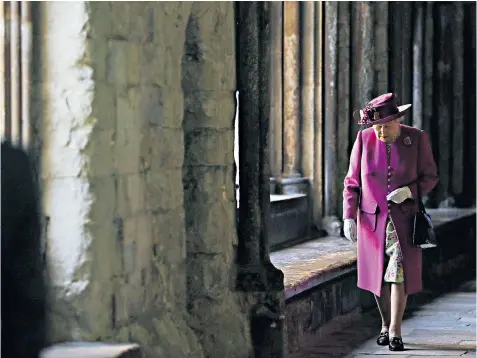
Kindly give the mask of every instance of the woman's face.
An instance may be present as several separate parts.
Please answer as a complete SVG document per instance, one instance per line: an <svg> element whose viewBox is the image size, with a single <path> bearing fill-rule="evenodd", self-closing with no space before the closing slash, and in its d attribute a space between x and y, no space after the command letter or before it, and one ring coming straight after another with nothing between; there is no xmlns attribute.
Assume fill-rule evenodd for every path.
<svg viewBox="0 0 477 358"><path fill-rule="evenodd" d="M373 128L378 139L384 142L390 142L394 140L397 136L399 133L399 121L397 120L393 120L391 121L383 124L373 125Z"/></svg>

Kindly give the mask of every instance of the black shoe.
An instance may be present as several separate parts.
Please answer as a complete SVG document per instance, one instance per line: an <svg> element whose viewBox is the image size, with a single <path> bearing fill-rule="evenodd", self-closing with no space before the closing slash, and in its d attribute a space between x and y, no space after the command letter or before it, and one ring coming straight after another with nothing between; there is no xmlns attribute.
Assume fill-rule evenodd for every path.
<svg viewBox="0 0 477 358"><path fill-rule="evenodd" d="M389 333L387 332L381 332L377 340L377 344L381 346L384 346L389 345Z"/></svg>
<svg viewBox="0 0 477 358"><path fill-rule="evenodd" d="M389 350L392 351L404 351L404 347L403 343L402 338L398 337L392 337L389 342Z"/></svg>

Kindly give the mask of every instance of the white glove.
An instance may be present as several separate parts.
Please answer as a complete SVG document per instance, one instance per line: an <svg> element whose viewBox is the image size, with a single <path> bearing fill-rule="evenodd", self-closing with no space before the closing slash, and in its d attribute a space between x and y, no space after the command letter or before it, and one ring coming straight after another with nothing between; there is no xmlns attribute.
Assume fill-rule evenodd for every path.
<svg viewBox="0 0 477 358"><path fill-rule="evenodd" d="M393 191L389 194L386 197L387 201L392 201L397 204L399 204L408 199L412 198L412 194L410 188L406 186L397 189Z"/></svg>
<svg viewBox="0 0 477 358"><path fill-rule="evenodd" d="M357 229L356 222L352 219L344 219L344 234L347 239L352 242L356 242L357 240Z"/></svg>

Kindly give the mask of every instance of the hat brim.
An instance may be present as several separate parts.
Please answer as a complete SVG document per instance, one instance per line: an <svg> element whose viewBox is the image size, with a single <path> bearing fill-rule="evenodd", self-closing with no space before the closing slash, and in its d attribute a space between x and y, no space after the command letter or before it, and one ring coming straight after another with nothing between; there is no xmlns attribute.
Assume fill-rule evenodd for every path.
<svg viewBox="0 0 477 358"><path fill-rule="evenodd" d="M380 119L375 121L365 122L360 118L359 117L358 124L361 125L374 125L383 124L399 118L403 116L412 106L412 104L405 104L407 105L398 106L398 112L394 114ZM359 115L360 111L355 111L353 116Z"/></svg>

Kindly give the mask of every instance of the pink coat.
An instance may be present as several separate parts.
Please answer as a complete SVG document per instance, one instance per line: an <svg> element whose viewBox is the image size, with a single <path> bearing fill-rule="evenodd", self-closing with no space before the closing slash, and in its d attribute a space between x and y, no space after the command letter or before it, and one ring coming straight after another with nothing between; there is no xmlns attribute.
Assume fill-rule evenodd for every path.
<svg viewBox="0 0 477 358"><path fill-rule="evenodd" d="M421 196L427 195L438 183L438 175L428 136L425 132L402 124L400 137L392 144L390 167L387 164L386 144L378 140L373 129L369 128L359 132L351 153L349 170L344 182L343 218L357 219L357 247L358 287L380 296L384 269L385 229L388 211L395 227L402 250L406 294L418 293L422 288L422 250L411 246L411 224L415 213L418 209L417 200L409 199L400 204L388 203L385 195L398 188L409 185L414 198L417 198L417 183L421 189Z"/></svg>

